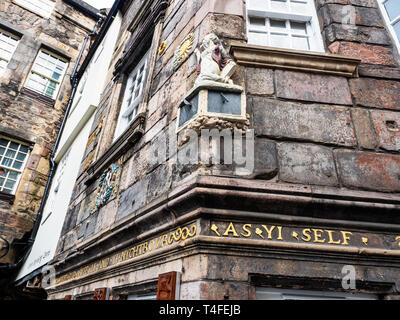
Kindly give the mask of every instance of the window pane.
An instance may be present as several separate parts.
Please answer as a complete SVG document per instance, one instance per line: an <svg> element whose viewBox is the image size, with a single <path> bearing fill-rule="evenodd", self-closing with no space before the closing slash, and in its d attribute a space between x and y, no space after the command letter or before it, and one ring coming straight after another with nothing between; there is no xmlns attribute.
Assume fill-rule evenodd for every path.
<svg viewBox="0 0 400 320"><path fill-rule="evenodd" d="M291 46L290 39L288 35L275 34L271 34L271 46L285 48L290 48Z"/></svg>
<svg viewBox="0 0 400 320"><path fill-rule="evenodd" d="M13 159L5 158L4 158L2 162L3 167L4 166L11 167L13 161L11 160Z"/></svg>
<svg viewBox="0 0 400 320"><path fill-rule="evenodd" d="M9 147L9 148L14 150L18 150L19 146L19 144L13 142L12 141Z"/></svg>
<svg viewBox="0 0 400 320"><path fill-rule="evenodd" d="M0 188L4 186L5 180L4 178L0 178Z"/></svg>
<svg viewBox="0 0 400 320"><path fill-rule="evenodd" d="M6 156L10 158L14 158L16 156L16 152L12 150L8 150L6 154Z"/></svg>
<svg viewBox="0 0 400 320"><path fill-rule="evenodd" d="M14 189L15 183L16 182L8 180L5 185L4 187L10 189Z"/></svg>
<svg viewBox="0 0 400 320"><path fill-rule="evenodd" d="M269 45L268 40L268 35L264 33L249 32L248 37L248 42L249 44L262 45L268 46Z"/></svg>
<svg viewBox="0 0 400 320"><path fill-rule="evenodd" d="M308 38L304 37L293 37L293 49L304 50L308 50L310 49L309 42Z"/></svg>
<svg viewBox="0 0 400 320"><path fill-rule="evenodd" d="M251 26L260 27L265 27L265 20L266 22L265 18L251 17L250 16L249 21Z"/></svg>
<svg viewBox="0 0 400 320"><path fill-rule="evenodd" d="M21 170L23 163L18 161L15 161L14 166L13 164L13 168L17 170Z"/></svg>
<svg viewBox="0 0 400 320"><path fill-rule="evenodd" d="M12 171L10 171L8 177L8 179L17 180L19 176L20 175L16 172Z"/></svg>
<svg viewBox="0 0 400 320"><path fill-rule="evenodd" d="M5 139L0 139L0 145L3 146L7 147L8 145L8 141L4 140Z"/></svg>
<svg viewBox="0 0 400 320"><path fill-rule="evenodd" d="M5 148L1 147L0 148L0 155L1 157L4 153L5 152Z"/></svg>
<svg viewBox="0 0 400 320"><path fill-rule="evenodd" d="M20 152L27 153L28 153L29 149L27 146L21 145L20 150Z"/></svg>
<svg viewBox="0 0 400 320"><path fill-rule="evenodd" d="M307 35L307 27L306 23L291 21L290 24L291 24L291 28L292 32L297 33L295 34Z"/></svg>
<svg viewBox="0 0 400 320"><path fill-rule="evenodd" d="M400 17L400 1L398 0L388 0L388 1L384 3L386 9L388 13L389 17L391 21L395 20L399 15Z"/></svg>
<svg viewBox="0 0 400 320"><path fill-rule="evenodd" d="M271 31L281 31L286 32L286 21L282 20L275 20L271 19L270 22Z"/></svg>

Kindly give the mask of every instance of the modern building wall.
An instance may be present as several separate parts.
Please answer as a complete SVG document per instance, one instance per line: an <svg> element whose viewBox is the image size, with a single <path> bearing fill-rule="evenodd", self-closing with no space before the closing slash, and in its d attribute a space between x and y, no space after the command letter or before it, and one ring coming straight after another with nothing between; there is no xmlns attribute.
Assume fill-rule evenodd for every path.
<svg viewBox="0 0 400 320"><path fill-rule="evenodd" d="M50 168L49 157L57 136L69 97L71 90L70 78L86 35L92 31L95 23L95 8L90 15L63 1L48 1L49 7L45 10L36 9L31 6L33 2L4 0L0 5L0 29L16 37L18 44L0 77L0 134L2 138L20 143L29 148L29 153L21 167L19 179L15 184L14 190L3 191L0 195L0 236L9 243L10 249L7 254L6 243L1 248L2 263L15 263L24 247L22 238L32 229L42 199ZM38 56L42 49L67 63L61 75L57 80L59 89L55 94L51 96L51 87L44 91L28 89L29 79L36 64ZM57 75L53 73L49 77Z"/></svg>
<svg viewBox="0 0 400 320"><path fill-rule="evenodd" d="M93 123L95 110L99 104L107 75L107 69L113 53L121 22L121 18L117 15L110 28L108 34L97 49L91 62L88 66L78 86L77 94L72 103L73 107L69 115L59 147L56 153L56 161L59 163L57 169L44 213L43 220L31 252L19 273L17 280L21 279L45 265L53 259L66 215L75 183L80 172L85 170L81 167L81 163Z"/></svg>
<svg viewBox="0 0 400 320"><path fill-rule="evenodd" d="M73 296L77 299L92 299L97 288L109 289L113 297L154 295L160 287L159 276L176 271L180 276L180 299L255 299L264 296L260 287L343 292L342 280L347 266L354 268L357 293L388 299L398 297L399 275L399 228L400 190L399 119L400 75L398 50L377 1L316 1L308 19L317 19L308 33L326 49L317 52L249 44L247 29L251 23L243 0L224 1L128 1L121 5L122 25L110 70L114 75L107 85L97 111L83 162L85 173L80 176L74 190L55 258L51 263L57 270L57 281L48 291L52 300ZM254 170L247 172L237 165L210 165L206 163L184 164L178 159L185 159L192 145L185 142L184 131L177 133L178 110L198 76L195 50L209 33L216 33L240 67L231 80L245 88L248 119L241 126L255 131ZM147 80L143 84L137 114L119 139L114 133L121 112L125 110L127 89L139 62L148 50ZM232 122L213 118L205 119L198 128L233 128ZM285 17L290 20L300 16L291 13Z"/></svg>

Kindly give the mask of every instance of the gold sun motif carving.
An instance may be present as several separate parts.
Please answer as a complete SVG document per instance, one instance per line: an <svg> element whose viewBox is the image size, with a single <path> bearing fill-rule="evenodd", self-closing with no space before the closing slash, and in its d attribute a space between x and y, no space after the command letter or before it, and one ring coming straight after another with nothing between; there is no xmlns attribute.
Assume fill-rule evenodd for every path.
<svg viewBox="0 0 400 320"><path fill-rule="evenodd" d="M194 33L190 33L182 42L178 48L176 49L175 56L175 67L177 67L188 55L193 48L193 44L195 39Z"/></svg>
<svg viewBox="0 0 400 320"><path fill-rule="evenodd" d="M194 34L192 33L188 35L188 36L183 42L180 47L178 51L181 59L185 57L190 51L192 48L193 43L194 39Z"/></svg>

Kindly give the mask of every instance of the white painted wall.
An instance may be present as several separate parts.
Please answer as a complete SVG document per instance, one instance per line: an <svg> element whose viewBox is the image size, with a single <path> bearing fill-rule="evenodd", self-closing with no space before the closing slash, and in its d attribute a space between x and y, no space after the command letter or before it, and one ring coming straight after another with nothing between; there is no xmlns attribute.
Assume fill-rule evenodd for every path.
<svg viewBox="0 0 400 320"><path fill-rule="evenodd" d="M87 69L87 73L82 78L78 87L78 91L73 102L73 108L67 121L56 155L57 169L44 211L41 225L37 237L30 254L16 278L19 280L50 262L54 257L63 226L75 183L78 177L80 167L93 123L94 115L104 88L109 66L117 40L122 20L121 15L117 15L106 36L103 40Z"/></svg>

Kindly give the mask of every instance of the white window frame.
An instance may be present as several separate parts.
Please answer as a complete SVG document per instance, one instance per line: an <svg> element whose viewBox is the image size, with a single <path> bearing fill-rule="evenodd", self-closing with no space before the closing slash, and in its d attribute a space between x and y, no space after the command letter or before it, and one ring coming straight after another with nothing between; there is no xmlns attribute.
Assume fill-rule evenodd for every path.
<svg viewBox="0 0 400 320"><path fill-rule="evenodd" d="M5 70L10 62L18 46L19 42L21 39L20 37L16 35L1 28L0 29L0 60L6 61L6 67L3 69L0 68L0 77L5 71ZM8 55L5 55L3 52L7 50L3 46L5 41L8 45L14 45ZM9 42L6 42L7 38L10 38L17 42L13 44Z"/></svg>
<svg viewBox="0 0 400 320"><path fill-rule="evenodd" d="M348 292L338 292L320 291L302 290L284 289L266 288L260 287L256 289L256 300L271 300L275 301L284 300L320 300L318 301L327 300L378 300L378 296L373 294L367 294Z"/></svg>
<svg viewBox="0 0 400 320"><path fill-rule="evenodd" d="M143 92L148 75L149 68L148 61L149 55L149 51L148 51L130 74L127 83L124 95L124 98L119 117L115 133L114 140L115 141L123 134L136 117L138 113L138 109L143 97ZM138 79L138 73L143 67L143 73L140 75L142 80L139 84ZM132 100L132 95L137 91L138 88L139 90L138 96Z"/></svg>
<svg viewBox="0 0 400 320"><path fill-rule="evenodd" d="M13 2L30 11L43 17L48 18L51 16L55 6L55 0L14 0Z"/></svg>
<svg viewBox="0 0 400 320"><path fill-rule="evenodd" d="M306 23L310 49L308 50L300 49L304 51L325 52L318 18L315 6L313 0L286 0L288 4L288 10L282 11L272 9L271 0L247 0L246 4L247 18L247 32L248 38L251 30L256 32L263 33L268 37L268 43L259 43L249 40L248 44L253 45L270 46L270 19L279 20L284 20L286 24L286 30L290 39L291 44L290 48L284 46L276 48L298 50L300 50L293 46L292 38L292 34L290 31L290 22L295 22ZM265 28L254 30L250 25L250 17L266 19ZM306 9L304 12L299 13L292 9L292 2L304 4Z"/></svg>
<svg viewBox="0 0 400 320"><path fill-rule="evenodd" d="M24 87L26 88L34 91L53 100L56 100L62 83L63 81L68 68L69 63L67 59L49 50L42 48L39 51L30 71L25 83ZM35 70L36 66L38 65L38 61L42 52L55 58L65 63L65 67L63 70L59 80L57 80L41 73ZM41 92L33 87L29 86L28 84L33 74L35 74L50 81L52 81L56 83L56 87L54 92L52 96L48 96L45 92Z"/></svg>
<svg viewBox="0 0 400 320"><path fill-rule="evenodd" d="M4 186L0 186L0 191L5 193L4 189L6 189L11 190L11 195L15 195L16 192L18 188L24 171L30 155L30 146L27 144L17 140L4 136L0 135L0 139L2 139L8 141L8 146L4 149L6 149L4 153L0 158L1 158L0 165L0 169L4 169L18 174L18 176L16 180L14 179L6 178L6 181L11 180L15 182L14 187L13 189L5 188L5 183ZM16 169L11 165L12 166L8 166L2 165L2 163L4 158L3 157L7 152L11 143L14 143L19 145L15 157L12 158L12 164L14 164L14 162L18 160L17 156L20 151L22 146L26 147L29 151L27 153L23 152L20 153L27 154L22 164L20 169Z"/></svg>
<svg viewBox="0 0 400 320"><path fill-rule="evenodd" d="M378 3L390 33L392 37L399 52L400 52L400 40L396 33L394 29L394 25L400 21L400 15L398 16L393 20L390 19L389 15L385 6L385 3L389 0L378 0Z"/></svg>

